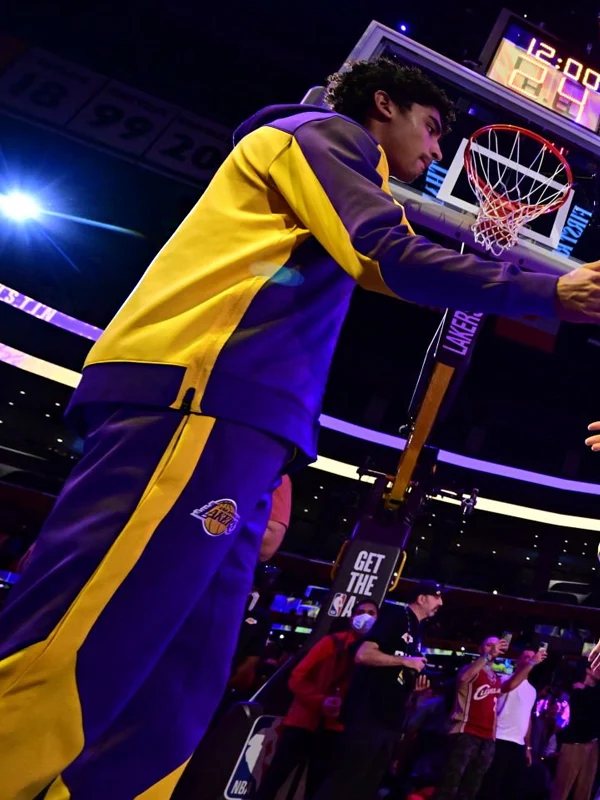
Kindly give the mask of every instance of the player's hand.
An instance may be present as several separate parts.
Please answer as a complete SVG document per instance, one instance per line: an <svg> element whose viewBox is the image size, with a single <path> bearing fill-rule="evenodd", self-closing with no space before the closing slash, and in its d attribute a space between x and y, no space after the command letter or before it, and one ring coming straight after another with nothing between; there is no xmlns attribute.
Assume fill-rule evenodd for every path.
<svg viewBox="0 0 600 800"><path fill-rule="evenodd" d="M574 323L600 323L600 260L582 266L560 277L557 284L557 315L559 319Z"/></svg>
<svg viewBox="0 0 600 800"><path fill-rule="evenodd" d="M424 657L404 657L404 665L406 668L413 669L420 673L424 670L427 664L427 659Z"/></svg>
<svg viewBox="0 0 600 800"><path fill-rule="evenodd" d="M539 648L532 660L534 665L536 666L543 662L547 657L547 651L543 648Z"/></svg>
<svg viewBox="0 0 600 800"><path fill-rule="evenodd" d="M600 673L600 640L594 647L588 656L588 660L590 664L592 670L596 673Z"/></svg>
<svg viewBox="0 0 600 800"><path fill-rule="evenodd" d="M533 759L532 758L532 752L528 747L526 750L526 762L528 767L531 767Z"/></svg>
<svg viewBox="0 0 600 800"><path fill-rule="evenodd" d="M584 443L591 448L593 452L600 451L600 434L596 434L587 438ZM593 432L600 431L600 422L595 422L588 425L588 430Z"/></svg>
<svg viewBox="0 0 600 800"><path fill-rule="evenodd" d="M429 689L431 685L429 680L426 675L419 675L416 682L413 692L417 694L423 693Z"/></svg>

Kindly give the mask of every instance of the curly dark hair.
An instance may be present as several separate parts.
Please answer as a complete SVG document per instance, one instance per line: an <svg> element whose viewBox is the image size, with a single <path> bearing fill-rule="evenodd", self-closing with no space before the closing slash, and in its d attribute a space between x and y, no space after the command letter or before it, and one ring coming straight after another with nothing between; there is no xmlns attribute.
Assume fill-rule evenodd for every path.
<svg viewBox="0 0 600 800"><path fill-rule="evenodd" d="M401 109L409 109L414 103L435 108L440 112L443 132L447 133L455 117L454 105L445 92L433 83L420 69L403 65L389 58L381 58L375 60L351 62L345 65L343 70L332 75L328 78L325 101L333 109L363 125L373 107L373 97L376 91L384 90Z"/></svg>

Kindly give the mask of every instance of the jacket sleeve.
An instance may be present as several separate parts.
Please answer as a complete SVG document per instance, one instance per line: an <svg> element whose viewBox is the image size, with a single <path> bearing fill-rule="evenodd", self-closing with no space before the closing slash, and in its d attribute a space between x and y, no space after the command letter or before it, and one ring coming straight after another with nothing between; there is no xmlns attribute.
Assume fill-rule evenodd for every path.
<svg viewBox="0 0 600 800"><path fill-rule="evenodd" d="M270 164L269 177L302 223L317 239L333 258L364 288L390 294L414 303L508 316L528 314L544 317L555 317L556 278L548 275L524 272L512 264L485 260L473 255L461 255L412 233L401 206L393 199L384 179L385 155L370 134L361 126L337 115L326 116L302 124Z"/></svg>
<svg viewBox="0 0 600 800"><path fill-rule="evenodd" d="M321 705L324 701L326 688L319 679L319 668L323 666L326 659L334 657L333 639L329 636L325 636L312 647L291 673L288 684L290 689L296 698L308 705Z"/></svg>

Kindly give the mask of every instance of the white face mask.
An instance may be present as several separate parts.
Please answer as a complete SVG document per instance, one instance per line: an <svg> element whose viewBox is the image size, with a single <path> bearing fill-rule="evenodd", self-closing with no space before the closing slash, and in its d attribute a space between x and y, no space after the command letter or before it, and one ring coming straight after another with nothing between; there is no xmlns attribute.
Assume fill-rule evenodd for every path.
<svg viewBox="0 0 600 800"><path fill-rule="evenodd" d="M374 616L364 613L356 616L352 619L352 625L355 630L366 633L370 631L376 621Z"/></svg>

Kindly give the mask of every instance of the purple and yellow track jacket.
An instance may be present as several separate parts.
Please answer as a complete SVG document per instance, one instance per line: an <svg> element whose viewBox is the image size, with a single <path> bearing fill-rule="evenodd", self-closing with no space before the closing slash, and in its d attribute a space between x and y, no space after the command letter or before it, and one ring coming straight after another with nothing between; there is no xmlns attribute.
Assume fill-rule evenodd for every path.
<svg viewBox="0 0 600 800"><path fill-rule="evenodd" d="M89 355L71 408L91 401L178 408L247 424L288 440L310 460L314 458L322 398L336 342L356 285L416 303L507 315L554 316L555 277L524 272L511 265L458 254L412 233L401 206L391 196L386 155L371 134L356 122L320 107L296 105L267 107L243 124L236 133L236 144L199 201L158 255Z"/></svg>

